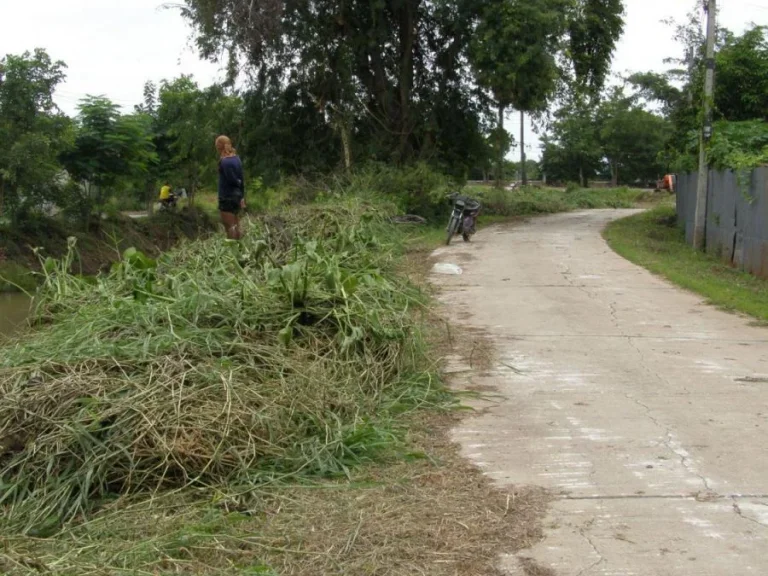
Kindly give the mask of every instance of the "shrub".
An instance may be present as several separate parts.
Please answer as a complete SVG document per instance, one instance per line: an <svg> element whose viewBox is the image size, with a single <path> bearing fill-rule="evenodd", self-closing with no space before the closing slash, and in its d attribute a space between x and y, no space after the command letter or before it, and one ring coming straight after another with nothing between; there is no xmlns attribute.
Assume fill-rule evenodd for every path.
<svg viewBox="0 0 768 576"><path fill-rule="evenodd" d="M343 188L356 194L362 191L382 195L396 204L399 210L406 213L419 215L433 221L442 219L447 213L449 206L446 198L450 192L457 189L457 185L446 176L436 171L424 162L398 168L381 164L371 164L349 176Z"/></svg>

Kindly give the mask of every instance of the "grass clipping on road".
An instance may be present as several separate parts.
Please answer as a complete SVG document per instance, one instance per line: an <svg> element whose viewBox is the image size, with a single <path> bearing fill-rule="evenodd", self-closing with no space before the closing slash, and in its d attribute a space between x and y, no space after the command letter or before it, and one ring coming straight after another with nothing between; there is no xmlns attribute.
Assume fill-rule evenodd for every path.
<svg viewBox="0 0 768 576"><path fill-rule="evenodd" d="M702 295L715 305L724 309L740 312L751 316L761 322L768 322L768 281L740 271L710 255L698 252L686 244L683 231L676 226L675 208L661 207L654 210L612 222L604 232L605 239L617 253L682 287Z"/></svg>
<svg viewBox="0 0 768 576"><path fill-rule="evenodd" d="M0 552L0 570L6 573L204 573L317 574L487 574L505 537L513 549L537 538L535 520L545 501L535 492L499 495L433 429L447 426L443 409L454 402L431 371L417 320L426 298L396 274L392 230L381 211L357 202L291 210L251 225L246 240L237 244L218 238L186 244L154 261L130 249L112 272L93 281L64 274L70 262L45 262L46 281L37 304L37 330L2 350L0 361L0 530L6 545Z"/></svg>

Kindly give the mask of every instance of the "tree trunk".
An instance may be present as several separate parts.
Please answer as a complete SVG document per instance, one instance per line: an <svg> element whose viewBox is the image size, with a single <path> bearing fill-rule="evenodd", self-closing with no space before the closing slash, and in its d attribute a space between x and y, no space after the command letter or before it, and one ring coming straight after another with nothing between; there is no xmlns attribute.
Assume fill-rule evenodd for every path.
<svg viewBox="0 0 768 576"><path fill-rule="evenodd" d="M611 166L612 168L612 179L611 183L613 187L617 187L618 185L618 172L619 170L618 161L614 161Z"/></svg>
<svg viewBox="0 0 768 576"><path fill-rule="evenodd" d="M154 186L152 181L148 179L146 187L146 202L147 216L151 217L153 213L154 197Z"/></svg>
<svg viewBox="0 0 768 576"><path fill-rule="evenodd" d="M90 224L91 207L92 197L92 186L90 182L85 181L83 184L80 192L81 196L80 212L81 218L81 223L85 232L89 232Z"/></svg>
<svg viewBox="0 0 768 576"><path fill-rule="evenodd" d="M521 162L521 181L524 186L528 184L527 171L526 164L525 141L525 126L524 128L525 114L521 109L520 114L521 121L520 134Z"/></svg>
<svg viewBox="0 0 768 576"><path fill-rule="evenodd" d="M581 187L585 187L585 181L584 176L583 167L581 164L579 167L579 183Z"/></svg>
<svg viewBox="0 0 768 576"><path fill-rule="evenodd" d="M348 173L351 169L351 150L350 135L348 126L346 122L342 121L340 128L342 141L344 160L345 169Z"/></svg>
<svg viewBox="0 0 768 576"><path fill-rule="evenodd" d="M401 161L405 159L408 140L410 133L410 100L413 77L413 53L415 37L414 14L418 0L405 0L400 19L400 36L401 56L399 82L399 88L400 110L398 128L400 140L399 149Z"/></svg>
<svg viewBox="0 0 768 576"><path fill-rule="evenodd" d="M504 105L500 103L498 107L498 153L496 171L496 183L497 187L502 188L503 186L504 174L503 164L504 160L504 148L503 144L504 138Z"/></svg>

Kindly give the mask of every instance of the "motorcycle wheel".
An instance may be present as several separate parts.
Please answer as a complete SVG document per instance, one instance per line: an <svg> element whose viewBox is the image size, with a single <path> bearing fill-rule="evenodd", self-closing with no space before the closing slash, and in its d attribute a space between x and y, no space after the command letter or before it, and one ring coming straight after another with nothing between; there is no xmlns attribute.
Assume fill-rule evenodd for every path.
<svg viewBox="0 0 768 576"><path fill-rule="evenodd" d="M455 235L457 231L459 224L459 219L454 216L452 216L449 222L447 232L446 245L450 245L451 240Z"/></svg>
<svg viewBox="0 0 768 576"><path fill-rule="evenodd" d="M464 219L462 229L462 237L465 242L469 242L472 234L474 233L474 225L471 218L468 217Z"/></svg>

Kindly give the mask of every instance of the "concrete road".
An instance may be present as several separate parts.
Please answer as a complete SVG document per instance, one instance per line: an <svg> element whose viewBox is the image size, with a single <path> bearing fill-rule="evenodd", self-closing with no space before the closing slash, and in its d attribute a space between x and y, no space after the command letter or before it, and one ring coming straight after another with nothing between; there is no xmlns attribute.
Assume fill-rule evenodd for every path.
<svg viewBox="0 0 768 576"><path fill-rule="evenodd" d="M482 230L471 244L456 243L435 252L436 261L460 265L463 275L433 274L433 280L443 288L440 297L454 323L482 331L492 340L497 356L492 369L479 374L458 357L448 366L456 385L493 386L498 392L479 416L467 419L454 433L466 456L502 486L526 484L545 486L554 497L542 542L522 554L558 576L705 576L768 575L768 329L754 326L747 319L720 311L617 256L599 235L605 224L629 211L588 211L535 219L521 225ZM515 555L500 560L507 574L526 574Z"/></svg>

